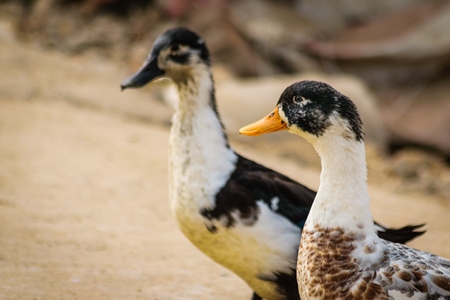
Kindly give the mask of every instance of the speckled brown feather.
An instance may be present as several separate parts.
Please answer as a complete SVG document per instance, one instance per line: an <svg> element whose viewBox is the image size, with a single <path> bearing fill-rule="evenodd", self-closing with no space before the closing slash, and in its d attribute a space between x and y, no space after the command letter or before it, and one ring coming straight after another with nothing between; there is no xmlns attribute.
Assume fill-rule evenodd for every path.
<svg viewBox="0 0 450 300"><path fill-rule="evenodd" d="M299 286L302 299L360 299L392 299L389 294L395 291L415 300L414 295L426 293L428 298L423 299L450 299L450 261L431 254L406 247L402 245L382 241L374 247L367 243L365 234L356 232L346 232L340 228L321 228L316 226L314 231L303 230L296 275L301 279ZM377 259L370 263L357 258L357 253L363 253L364 256L376 253Z"/></svg>
<svg viewBox="0 0 450 300"><path fill-rule="evenodd" d="M429 253L413 249L399 244L387 243L383 242L389 250L389 256L390 260L388 265L380 268L377 272L377 276L376 280L381 283L386 290L396 290L409 297L413 297L417 293L428 293L428 299L450 299L450 260L445 259Z"/></svg>
<svg viewBox="0 0 450 300"><path fill-rule="evenodd" d="M302 299L308 299L317 297L321 299L389 299L382 287L373 280L373 276L362 276L358 260L352 256L358 242L365 239L365 235L354 233L350 234L346 233L340 228L329 228L325 229L316 227L314 231L303 230L298 263L298 278L303 278L299 286L304 286L308 288L300 290Z"/></svg>

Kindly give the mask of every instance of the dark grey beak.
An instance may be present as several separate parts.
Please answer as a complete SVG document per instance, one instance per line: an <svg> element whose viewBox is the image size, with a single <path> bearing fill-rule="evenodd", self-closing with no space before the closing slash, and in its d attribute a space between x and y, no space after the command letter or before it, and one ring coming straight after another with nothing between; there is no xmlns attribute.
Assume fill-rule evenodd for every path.
<svg viewBox="0 0 450 300"><path fill-rule="evenodd" d="M159 68L157 64L157 58L151 59L141 67L141 69L121 83L121 89L122 91L127 88L137 88L141 87L163 75L164 71Z"/></svg>

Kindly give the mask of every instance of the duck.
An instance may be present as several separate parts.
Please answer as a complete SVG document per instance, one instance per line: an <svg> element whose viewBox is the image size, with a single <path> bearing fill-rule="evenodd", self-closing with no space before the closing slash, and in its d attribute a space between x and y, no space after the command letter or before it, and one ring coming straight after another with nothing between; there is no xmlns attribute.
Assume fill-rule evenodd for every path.
<svg viewBox="0 0 450 300"><path fill-rule="evenodd" d="M170 132L168 153L169 167L169 197L170 207L180 229L190 242L215 262L230 270L244 280L253 291L252 299L282 299L299 300L295 270L301 230L317 193L287 177L238 154L231 147L217 108L214 83L209 52L205 42L200 36L186 28L173 28L161 34L155 41L145 61L139 70L121 83L121 90L141 87L160 78L169 78L175 86L179 97L174 111ZM418 229L423 225L408 226L397 229L389 229L377 224L380 236L393 241L404 243L422 234Z"/></svg>
<svg viewBox="0 0 450 300"><path fill-rule="evenodd" d="M241 134L252 136L285 130L301 137L313 145L321 160L320 185L308 216L303 228L297 263L297 279L301 299L408 299L412 300L437 299L450 299L450 260L430 253L418 250L380 238L376 231L369 206L370 200L367 184L366 160L362 124L355 103L326 83L315 81L301 81L288 86L282 93L273 111L260 120L240 129Z"/></svg>

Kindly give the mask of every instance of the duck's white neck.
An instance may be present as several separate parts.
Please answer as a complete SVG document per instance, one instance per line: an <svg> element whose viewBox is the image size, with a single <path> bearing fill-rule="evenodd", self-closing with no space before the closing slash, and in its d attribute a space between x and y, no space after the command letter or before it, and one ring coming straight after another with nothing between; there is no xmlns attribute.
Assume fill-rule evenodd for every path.
<svg viewBox="0 0 450 300"><path fill-rule="evenodd" d="M215 95L213 78L209 68L204 65L198 65L197 67L177 73L173 80L179 95L179 100L176 106L176 117L178 114L181 119L184 116L199 116L199 110L206 110L214 112L212 105L215 104ZM214 119L219 121L219 115L215 113Z"/></svg>
<svg viewBox="0 0 450 300"><path fill-rule="evenodd" d="M354 230L362 230L368 233L375 233L372 216L370 210L370 199L368 194L365 150L363 141L357 141L352 137L331 133L325 133L324 135L311 141L321 159L322 169L320 177L320 186L307 221L306 228L312 230L316 225L325 228L330 228L339 227L343 229Z"/></svg>
<svg viewBox="0 0 450 300"><path fill-rule="evenodd" d="M214 85L210 69L205 65L200 65L195 69L191 70L185 74L183 81L175 81L179 95L179 99L173 119L170 138L169 155L170 179L172 186L169 190L174 190L176 194L171 197L174 201L197 201L199 206L205 206L210 205L214 195L229 177L234 168L237 156L228 144L227 138L215 107L214 90ZM198 194L193 196L193 191Z"/></svg>

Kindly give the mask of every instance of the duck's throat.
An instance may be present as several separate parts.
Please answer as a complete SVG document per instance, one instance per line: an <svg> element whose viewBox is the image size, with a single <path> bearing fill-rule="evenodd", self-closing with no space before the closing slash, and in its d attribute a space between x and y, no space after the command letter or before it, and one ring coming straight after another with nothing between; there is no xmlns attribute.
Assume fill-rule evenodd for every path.
<svg viewBox="0 0 450 300"><path fill-rule="evenodd" d="M185 84L177 86L179 94L179 101L173 119L170 138L169 155L170 173L172 188L176 194L171 198L184 199L188 201L196 201L198 206L210 206L212 200L219 189L223 186L233 170L238 157L230 147L218 114L215 108L214 87L211 75L207 73L195 77Z"/></svg>
<svg viewBox="0 0 450 300"><path fill-rule="evenodd" d="M349 230L363 230L369 232L374 232L373 222L370 210L370 202L367 185L367 176L364 143L343 137L324 136L319 139L313 144L321 159L322 169L320 180L320 186L306 224L309 230L317 226L323 228L339 228Z"/></svg>

